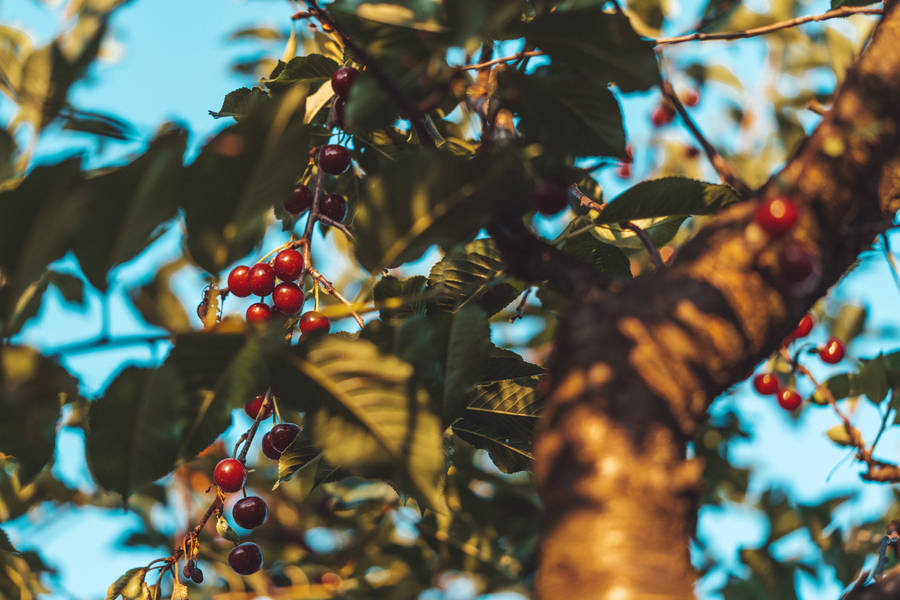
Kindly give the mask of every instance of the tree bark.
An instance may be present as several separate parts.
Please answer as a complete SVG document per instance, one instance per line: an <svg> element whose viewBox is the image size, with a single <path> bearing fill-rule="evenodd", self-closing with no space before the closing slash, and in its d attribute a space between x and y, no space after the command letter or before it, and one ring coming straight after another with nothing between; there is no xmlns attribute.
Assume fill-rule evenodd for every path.
<svg viewBox="0 0 900 600"><path fill-rule="evenodd" d="M896 2L889 6L866 51L847 75L830 112L785 168L751 198L727 209L684 246L671 267L614 289L603 283L576 297L560 324L551 371L553 385L535 445L536 475L545 510L545 526L537 582L538 596L544 600L595 600L682 599L692 596L695 579L687 547L694 532L703 465L686 457L686 444L706 416L710 402L780 344L815 300L822 296L884 228L900 203L900 9ZM787 192L802 209L797 229L782 240L769 238L753 220L759 200ZM777 263L781 247L797 242L816 258L816 273L801 285L787 285Z"/></svg>

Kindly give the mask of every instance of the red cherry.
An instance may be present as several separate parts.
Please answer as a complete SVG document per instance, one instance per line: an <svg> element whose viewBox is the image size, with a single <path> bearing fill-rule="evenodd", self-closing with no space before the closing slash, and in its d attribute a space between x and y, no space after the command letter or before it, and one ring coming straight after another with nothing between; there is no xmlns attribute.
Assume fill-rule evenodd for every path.
<svg viewBox="0 0 900 600"><path fill-rule="evenodd" d="M304 301L304 297L303 293L297 284L290 282L279 284L273 292L273 301L275 308L284 314L289 315L298 312L302 306Z"/></svg>
<svg viewBox="0 0 900 600"><path fill-rule="evenodd" d="M835 364L841 361L845 354L845 349L843 343L837 337L832 337L827 340L824 346L821 347L818 352L820 359L827 364Z"/></svg>
<svg viewBox="0 0 900 600"><path fill-rule="evenodd" d="M244 409L246 413L251 419L255 419L261 408L265 398L265 394L260 394L255 397L246 403ZM260 418L261 420L269 417L272 413L272 404L270 400L264 413Z"/></svg>
<svg viewBox="0 0 900 600"><path fill-rule="evenodd" d="M343 97L347 97L354 81L358 74L357 69L349 66L341 66L331 77L331 85L336 95Z"/></svg>
<svg viewBox="0 0 900 600"><path fill-rule="evenodd" d="M299 426L293 423L283 423L273 427L269 434L272 447L280 453L283 452L290 445L300 432Z"/></svg>
<svg viewBox="0 0 900 600"><path fill-rule="evenodd" d="M322 313L315 311L308 311L300 317L299 327L302 334L310 334L318 332L328 333L330 326L330 320Z"/></svg>
<svg viewBox="0 0 900 600"><path fill-rule="evenodd" d="M330 144L322 146L319 150L317 157L317 164L327 173L334 175L338 175L346 171L349 167L351 158L348 150L344 146Z"/></svg>
<svg viewBox="0 0 900 600"><path fill-rule="evenodd" d="M798 209L792 200L786 197L779 196L765 200L759 207L756 214L756 221L769 235L775 237L783 235L793 229L797 222L799 217Z"/></svg>
<svg viewBox="0 0 900 600"><path fill-rule="evenodd" d="M805 337L810 333L814 325L814 319L810 314L806 314L799 322L797 326L789 336L792 339L797 339Z"/></svg>
<svg viewBox="0 0 900 600"><path fill-rule="evenodd" d="M264 303L254 303L247 308L245 315L246 321L250 323L265 323L272 317L272 311L270 307Z"/></svg>
<svg viewBox="0 0 900 600"><path fill-rule="evenodd" d="M698 91L694 89L690 89L683 94L682 100L685 105L689 107L693 107L697 105L700 99L700 95Z"/></svg>
<svg viewBox="0 0 900 600"><path fill-rule="evenodd" d="M303 270L304 262L303 255L295 249L286 249L279 252L275 257L273 268L276 276L283 281L295 281Z"/></svg>
<svg viewBox="0 0 900 600"><path fill-rule="evenodd" d="M272 437L270 431L263 436L261 445L262 449L264 455L271 460L279 460L282 451L276 450L272 444Z"/></svg>
<svg viewBox="0 0 900 600"><path fill-rule="evenodd" d="M632 174L632 168L631 164L626 162L619 165L619 166L616 172L617 176L622 179L627 179L631 178Z"/></svg>
<svg viewBox="0 0 900 600"><path fill-rule="evenodd" d="M628 163L632 163L633 161L633 149L631 145L632 144L627 144L625 149L626 155L626 156L623 162Z"/></svg>
<svg viewBox="0 0 900 600"><path fill-rule="evenodd" d="M293 214L299 214L307 210L311 207L314 195L313 191L307 185L300 185L295 187L291 195L284 199L283 205L286 211Z"/></svg>
<svg viewBox="0 0 900 600"><path fill-rule="evenodd" d="M757 393L764 395L772 395L778 393L780 386L780 382L776 375L769 373L757 374L753 379L753 385Z"/></svg>
<svg viewBox="0 0 900 600"><path fill-rule="evenodd" d="M275 271L271 266L265 263L258 263L251 268L248 275L249 288L253 294L261 297L271 294L275 286Z"/></svg>
<svg viewBox="0 0 900 600"><path fill-rule="evenodd" d="M347 212L347 204L343 196L339 194L327 194L321 201L319 209L321 213L333 221L341 223L345 219Z"/></svg>
<svg viewBox="0 0 900 600"><path fill-rule="evenodd" d="M196 584L201 584L204 579L203 572L197 566L193 568L190 577L192 581Z"/></svg>
<svg viewBox="0 0 900 600"><path fill-rule="evenodd" d="M227 280L227 284L230 292L238 297L246 297L250 295L249 281L248 279L250 268L244 265L239 265L230 272Z"/></svg>
<svg viewBox="0 0 900 600"><path fill-rule="evenodd" d="M676 113L675 109L667 102L663 102L655 107L651 113L651 122L656 127L661 127L670 123L674 120Z"/></svg>
<svg viewBox="0 0 900 600"><path fill-rule="evenodd" d="M554 215L565 209L568 204L568 189L564 184L558 181L549 180L543 182L535 188L533 199L534 206L537 211L547 216Z"/></svg>
<svg viewBox="0 0 900 600"><path fill-rule="evenodd" d="M813 272L815 268L815 264L813 256L801 245L797 243L789 243L784 246L779 254L778 261L781 274L783 279L791 283L799 283L805 281Z"/></svg>
<svg viewBox="0 0 900 600"><path fill-rule="evenodd" d="M227 458L219 461L214 470L214 480L217 486L225 492L236 492L243 488L246 481L246 470L243 464L238 460L231 458Z"/></svg>
<svg viewBox="0 0 900 600"><path fill-rule="evenodd" d="M798 408L802 402L802 397L794 390L790 388L786 388L778 392L777 398L779 405L784 409L788 411L792 411Z"/></svg>
<svg viewBox="0 0 900 600"><path fill-rule="evenodd" d="M250 496L240 499L233 507L232 512L232 516L236 524L245 529L253 529L259 526L265 522L267 515L267 504L262 498L254 496Z"/></svg>
<svg viewBox="0 0 900 600"><path fill-rule="evenodd" d="M249 575L259 570L263 561L262 553L259 547L254 543L250 542L246 542L232 548L228 556L228 563L235 572L241 575Z"/></svg>

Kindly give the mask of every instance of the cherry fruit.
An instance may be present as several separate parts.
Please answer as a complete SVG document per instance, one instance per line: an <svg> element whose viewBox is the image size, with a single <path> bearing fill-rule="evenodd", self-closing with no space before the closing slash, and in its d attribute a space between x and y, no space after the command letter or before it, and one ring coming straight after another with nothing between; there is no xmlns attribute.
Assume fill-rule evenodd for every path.
<svg viewBox="0 0 900 600"><path fill-rule="evenodd" d="M321 213L333 221L340 223L346 218L347 212L347 203L342 195L334 193L325 196L321 201L319 208Z"/></svg>
<svg viewBox="0 0 900 600"><path fill-rule="evenodd" d="M276 276L283 281L293 281L298 278L303 269L304 263L303 255L296 250L288 248L281 251L275 256L273 268Z"/></svg>
<svg viewBox="0 0 900 600"><path fill-rule="evenodd" d="M304 297L303 293L297 284L290 282L286 282L278 285L273 292L273 301L275 308L284 314L290 315L299 311L302 306L304 301Z"/></svg>
<svg viewBox="0 0 900 600"><path fill-rule="evenodd" d="M265 399L264 393L256 396L251 400L246 403L244 409L246 414L252 419L256 419L257 415L259 412ZM267 406L265 412L260 418L261 420L269 417L272 413L272 406L271 402Z"/></svg>
<svg viewBox="0 0 900 600"><path fill-rule="evenodd" d="M796 328L792 332L789 337L792 339L797 339L805 337L810 333L814 325L814 319L810 314L806 314L799 322Z"/></svg>
<svg viewBox="0 0 900 600"><path fill-rule="evenodd" d="M182 572L185 578L191 578L195 565L193 559L189 559L185 564Z"/></svg>
<svg viewBox="0 0 900 600"><path fill-rule="evenodd" d="M228 288L231 293L238 297L246 297L250 295L251 291L249 285L249 274L250 268L244 265L239 265L229 273L227 281Z"/></svg>
<svg viewBox="0 0 900 600"><path fill-rule="evenodd" d="M780 387L780 382L776 375L769 373L757 374L753 379L753 385L756 392L762 395L769 395L778 394Z"/></svg>
<svg viewBox="0 0 900 600"><path fill-rule="evenodd" d="M619 166L616 172L617 176L622 179L627 179L631 178L632 174L632 165L626 162L619 165Z"/></svg>
<svg viewBox="0 0 900 600"><path fill-rule="evenodd" d="M271 432L267 432L263 437L261 443L263 454L271 460L278 461L282 453L273 446Z"/></svg>
<svg viewBox="0 0 900 600"><path fill-rule="evenodd" d="M331 77L331 84L334 91L338 96L346 98L348 96L354 81L358 75L358 70L349 66L341 66Z"/></svg>
<svg viewBox="0 0 900 600"><path fill-rule="evenodd" d="M295 187L292 193L284 200L283 204L286 211L293 214L299 214L307 210L311 207L314 195L313 191L307 185L300 185Z"/></svg>
<svg viewBox="0 0 900 600"><path fill-rule="evenodd" d="M818 355L822 361L828 364L835 364L841 361L845 354L845 349L843 343L837 337L830 337L827 341L818 351Z"/></svg>
<svg viewBox="0 0 900 600"><path fill-rule="evenodd" d="M568 189L563 183L551 180L543 182L535 188L533 199L535 209L539 212L547 216L554 215L565 209L568 204Z"/></svg>
<svg viewBox="0 0 900 600"><path fill-rule="evenodd" d="M267 517L267 504L262 498L254 496L248 496L238 501L233 507L232 512L232 516L236 524L245 529L253 529L264 523Z"/></svg>
<svg viewBox="0 0 900 600"><path fill-rule="evenodd" d="M700 100L700 95L698 91L694 89L689 89L682 97L683 104L688 107L696 107Z"/></svg>
<svg viewBox="0 0 900 600"><path fill-rule="evenodd" d="M248 275L248 281L250 290L253 294L261 297L271 294L275 286L275 271L271 266L265 263L258 263L251 268Z"/></svg>
<svg viewBox="0 0 900 600"><path fill-rule="evenodd" d="M302 334L311 334L319 332L328 333L330 326L330 320L323 314L317 311L308 311L301 316L299 324L299 328Z"/></svg>
<svg viewBox="0 0 900 600"><path fill-rule="evenodd" d="M780 406L787 411L792 411L797 409L802 402L802 397L794 390L789 387L778 392L777 398Z"/></svg>
<svg viewBox="0 0 900 600"><path fill-rule="evenodd" d="M259 302L261 303L255 303L249 306L246 311L245 316L247 322L256 324L268 322L272 315L272 310L267 304Z"/></svg>
<svg viewBox="0 0 900 600"><path fill-rule="evenodd" d="M217 486L225 492L236 492L243 488L246 481L247 474L244 465L238 460L231 458L227 458L219 461L214 470L214 480Z"/></svg>
<svg viewBox="0 0 900 600"><path fill-rule="evenodd" d="M330 144L322 146L319 150L317 162L320 168L327 173L334 175L338 175L345 172L349 168L351 159L349 151L344 146Z"/></svg>
<svg viewBox="0 0 900 600"><path fill-rule="evenodd" d="M676 113L675 109L667 102L663 102L655 107L651 113L651 122L656 127L661 127L670 123L674 120Z"/></svg>
<svg viewBox="0 0 900 600"><path fill-rule="evenodd" d="M234 547L230 552L228 556L228 563L235 572L241 575L249 575L259 570L263 561L262 553L258 545L252 542L246 542Z"/></svg>
<svg viewBox="0 0 900 600"><path fill-rule="evenodd" d="M799 217L798 209L791 199L783 196L779 196L768 199L761 204L757 210L756 217L757 223L771 236L775 237L783 235L793 229L797 222Z"/></svg>
<svg viewBox="0 0 900 600"><path fill-rule="evenodd" d="M191 573L190 577L192 581L196 584L201 584L204 579L203 572L198 567L194 567Z"/></svg>
<svg viewBox="0 0 900 600"><path fill-rule="evenodd" d="M299 426L293 423L283 423L273 427L269 433L271 444L274 449L281 453L291 444L300 432Z"/></svg>

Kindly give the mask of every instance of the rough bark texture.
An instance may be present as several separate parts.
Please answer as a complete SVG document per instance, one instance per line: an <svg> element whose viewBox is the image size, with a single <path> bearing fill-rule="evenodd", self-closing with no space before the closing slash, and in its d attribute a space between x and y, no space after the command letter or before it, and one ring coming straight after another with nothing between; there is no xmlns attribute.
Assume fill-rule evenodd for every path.
<svg viewBox="0 0 900 600"><path fill-rule="evenodd" d="M888 10L863 56L848 75L829 114L784 169L748 201L733 206L703 229L681 252L670 268L613 290L598 283L593 290L576 296L560 327L551 371L554 384L535 445L536 474L547 517L536 590L542 600L596 600L683 599L692 596L695 578L687 547L695 528L696 502L704 465L685 459L686 442L704 419L711 401L780 343L815 300L823 295L887 223L883 216L897 210L900 143L900 11L896 3ZM792 237L818 259L816 277L800 286L784 283L776 260L781 246L791 241L769 239L753 220L759 199L788 192L802 208L801 222Z"/></svg>

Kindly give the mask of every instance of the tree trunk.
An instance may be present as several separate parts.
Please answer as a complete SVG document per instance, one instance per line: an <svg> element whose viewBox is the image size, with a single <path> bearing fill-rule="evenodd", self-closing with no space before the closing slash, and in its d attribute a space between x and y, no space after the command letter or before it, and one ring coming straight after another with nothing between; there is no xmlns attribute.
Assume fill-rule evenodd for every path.
<svg viewBox="0 0 900 600"><path fill-rule="evenodd" d="M671 267L611 290L598 284L576 299L561 323L551 370L553 385L535 446L536 476L547 516L536 589L543 600L594 600L683 599L692 596L695 579L687 547L694 532L703 465L686 457L686 444L706 416L709 403L779 345L813 303L831 286L886 227L900 200L900 7L891 4L862 57L848 74L831 111L782 172L749 199L724 211L684 246ZM787 239L771 239L753 222L758 199L788 192L801 209L801 218L792 238L817 258L814 278L798 286L783 282L776 257Z"/></svg>

